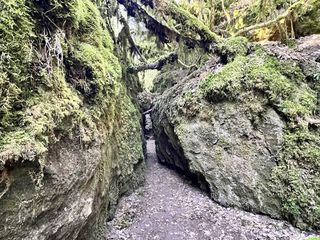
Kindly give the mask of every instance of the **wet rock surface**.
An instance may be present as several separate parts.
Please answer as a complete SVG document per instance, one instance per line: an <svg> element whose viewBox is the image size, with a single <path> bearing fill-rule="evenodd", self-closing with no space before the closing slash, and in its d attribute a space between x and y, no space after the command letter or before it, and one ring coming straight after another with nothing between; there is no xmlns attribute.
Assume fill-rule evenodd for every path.
<svg viewBox="0 0 320 240"><path fill-rule="evenodd" d="M145 185L131 195L121 199L114 219L108 223L108 234L106 238L108 240L128 239L141 240L157 239L161 240L212 239L228 239L247 240L251 239L298 240L305 239L307 234L293 227L289 223L282 221L274 220L266 216L258 215L231 208L226 208L219 205L214 202L204 193L197 188L191 185L189 181L182 176L158 163L155 151L155 141L150 139L147 143L148 154L146 178Z"/></svg>

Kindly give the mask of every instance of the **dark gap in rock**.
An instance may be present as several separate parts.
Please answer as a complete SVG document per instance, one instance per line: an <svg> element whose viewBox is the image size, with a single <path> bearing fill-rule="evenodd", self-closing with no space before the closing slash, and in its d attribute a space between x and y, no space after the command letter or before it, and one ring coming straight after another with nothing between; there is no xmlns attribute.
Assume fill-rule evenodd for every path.
<svg viewBox="0 0 320 240"><path fill-rule="evenodd" d="M171 133L171 137L168 136L164 129L161 129L161 133L157 133L156 142L156 151L159 163L175 171L182 176L191 181L192 185L199 188L209 195L210 193L210 188L208 183L205 178L202 174L198 172L194 172L190 171L189 162L184 156L183 150L176 135L173 130L173 127L168 123L171 129L168 131ZM173 144L172 142L176 142L178 144ZM171 140L174 139L174 141Z"/></svg>

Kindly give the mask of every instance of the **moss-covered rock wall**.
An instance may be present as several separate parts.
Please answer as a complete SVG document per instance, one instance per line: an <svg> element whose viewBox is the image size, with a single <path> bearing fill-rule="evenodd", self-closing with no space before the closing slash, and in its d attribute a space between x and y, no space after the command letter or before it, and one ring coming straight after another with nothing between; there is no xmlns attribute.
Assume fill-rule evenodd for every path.
<svg viewBox="0 0 320 240"><path fill-rule="evenodd" d="M289 48L277 43L270 43L263 46L247 44L240 39L236 40L230 39L224 43L222 56L213 58L200 69L187 75L177 74L174 78L177 84L166 90L156 102L153 113L154 129L157 146L157 152L161 162L183 171L198 180L200 186L209 191L212 199L226 206L235 206L249 211L262 213L288 220L300 228L319 230L320 222L319 208L320 210L319 167L320 160L319 77L320 72L319 55L320 38L318 34L297 40L296 48Z"/></svg>
<svg viewBox="0 0 320 240"><path fill-rule="evenodd" d="M0 0L0 7L0 179L0 239L105 239L105 221L113 212L119 196L140 184L143 179L143 156L141 139L140 118L136 105L129 96L122 75L122 68L114 52L114 45L96 2L89 0L47 0L43 1L23 0Z"/></svg>

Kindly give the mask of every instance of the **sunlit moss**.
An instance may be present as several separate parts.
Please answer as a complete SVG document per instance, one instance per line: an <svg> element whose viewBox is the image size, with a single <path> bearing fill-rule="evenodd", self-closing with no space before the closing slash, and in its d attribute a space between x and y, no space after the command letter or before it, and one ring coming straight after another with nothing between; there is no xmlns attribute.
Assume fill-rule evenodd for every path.
<svg viewBox="0 0 320 240"><path fill-rule="evenodd" d="M258 93L262 93L267 97L269 102L282 111L289 117L309 115L313 113L316 107L316 92L311 89L307 84L303 84L302 72L298 66L292 65L289 68L286 62L280 62L275 58L269 56L261 50L257 50L253 55L245 56L237 55L233 62L226 65L217 73L209 75L202 83L202 90L205 96L212 100L220 100L225 98L231 100L236 100L245 91L255 91Z"/></svg>
<svg viewBox="0 0 320 240"><path fill-rule="evenodd" d="M308 237L304 240L320 240L320 237L312 236L310 237Z"/></svg>
<svg viewBox="0 0 320 240"><path fill-rule="evenodd" d="M215 33L211 31L209 27L196 17L193 15L187 10L173 2L170 2L167 6L174 18L179 19L184 24L193 32L187 32L187 34L192 34L197 33L201 36L203 40L214 40L215 42L219 42L221 41L221 37Z"/></svg>

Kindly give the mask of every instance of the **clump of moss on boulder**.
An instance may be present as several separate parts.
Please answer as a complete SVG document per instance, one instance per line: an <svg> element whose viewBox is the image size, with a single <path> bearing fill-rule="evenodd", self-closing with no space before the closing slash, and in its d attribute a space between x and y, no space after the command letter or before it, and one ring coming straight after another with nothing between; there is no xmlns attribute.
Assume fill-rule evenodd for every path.
<svg viewBox="0 0 320 240"><path fill-rule="evenodd" d="M249 46L249 42L247 38L239 36L237 37L232 37L228 38L223 41L219 42L218 46L216 47L219 49L219 53L224 57L227 58L227 61L232 61L235 56L243 56L247 55Z"/></svg>

